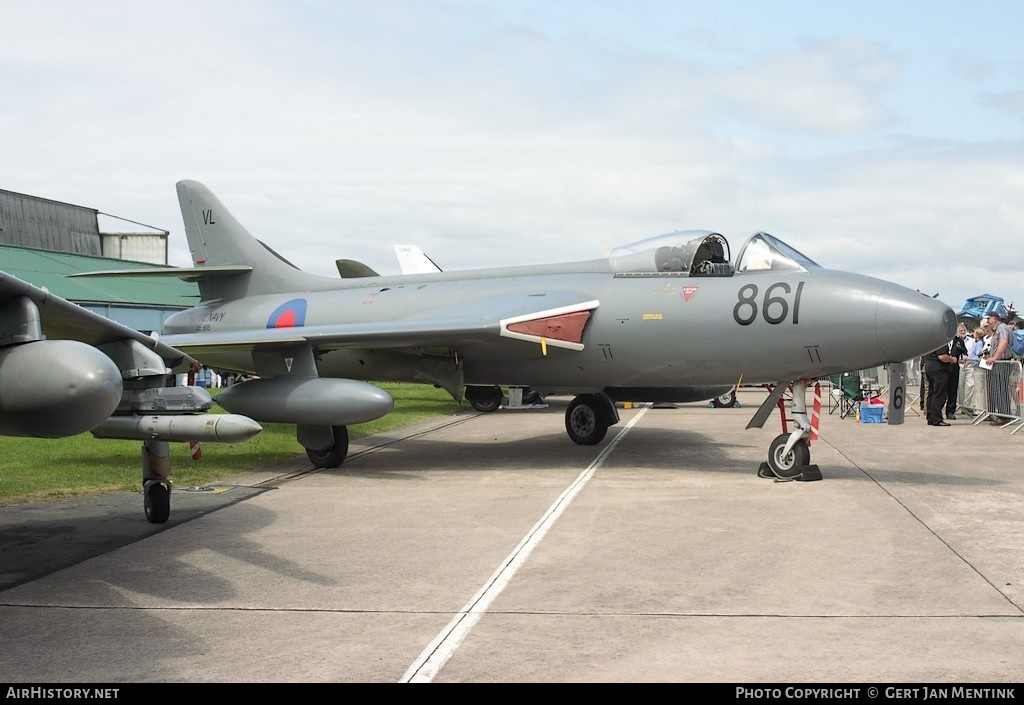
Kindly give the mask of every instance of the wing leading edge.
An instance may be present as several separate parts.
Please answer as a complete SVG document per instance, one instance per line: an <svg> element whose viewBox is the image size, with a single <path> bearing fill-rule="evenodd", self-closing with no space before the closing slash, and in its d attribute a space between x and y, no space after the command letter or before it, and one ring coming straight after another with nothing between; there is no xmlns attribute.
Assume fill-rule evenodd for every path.
<svg viewBox="0 0 1024 705"><path fill-rule="evenodd" d="M48 338L75 340L96 346L126 339L134 340L161 356L172 368L187 359L183 353L161 342L157 338L137 331L52 294L47 290L24 281L10 274L0 271L0 312L20 297L25 297L33 302L40 312L42 330Z"/></svg>

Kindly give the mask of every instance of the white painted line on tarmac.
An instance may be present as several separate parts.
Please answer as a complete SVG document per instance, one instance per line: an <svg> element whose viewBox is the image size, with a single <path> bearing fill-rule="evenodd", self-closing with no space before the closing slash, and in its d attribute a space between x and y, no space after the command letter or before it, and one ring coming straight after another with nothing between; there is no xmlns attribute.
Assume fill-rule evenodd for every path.
<svg viewBox="0 0 1024 705"><path fill-rule="evenodd" d="M558 498L513 551L504 560L492 576L422 652L400 679L400 683L430 683L514 576L560 515L604 462L618 443L639 420L651 406L645 405Z"/></svg>

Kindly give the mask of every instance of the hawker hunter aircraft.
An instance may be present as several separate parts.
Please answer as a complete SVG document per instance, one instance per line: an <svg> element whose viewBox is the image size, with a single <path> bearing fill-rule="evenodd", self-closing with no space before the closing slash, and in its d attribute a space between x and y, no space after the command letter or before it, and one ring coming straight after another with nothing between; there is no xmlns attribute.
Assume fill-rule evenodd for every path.
<svg viewBox="0 0 1024 705"><path fill-rule="evenodd" d="M91 431L95 437L143 440L142 452L144 502L147 519L160 524L169 518L171 485L168 441L200 441L239 442L256 436L262 429L254 420L232 414L200 415L214 405L208 391L195 387L167 387L171 381L170 368L193 359L149 336L94 313L5 272L0 272L0 435L48 438L61 438Z"/></svg>
<svg viewBox="0 0 1024 705"><path fill-rule="evenodd" d="M298 440L315 466L337 467L349 448L346 426L376 419L392 410L393 398L369 381L415 381L443 387L457 400L500 401L503 386L574 394L564 417L567 434L577 444L597 444L618 420L616 402L684 402L708 400L727 394L738 383L775 385L753 420L762 422L791 383L797 429L772 441L767 460L774 473L810 463L803 380L916 358L951 340L956 320L952 309L915 291L865 276L825 269L767 232L752 235L733 260L725 237L709 230L673 232L615 250L608 258L580 262L382 276L365 266L360 276L322 277L300 271L248 233L208 188L194 181L181 181L177 190L194 266L169 272L198 283L201 303L168 319L161 340L216 368L254 373L259 378L229 387L216 398L225 409L262 421L296 423ZM147 272L166 277L168 269Z"/></svg>

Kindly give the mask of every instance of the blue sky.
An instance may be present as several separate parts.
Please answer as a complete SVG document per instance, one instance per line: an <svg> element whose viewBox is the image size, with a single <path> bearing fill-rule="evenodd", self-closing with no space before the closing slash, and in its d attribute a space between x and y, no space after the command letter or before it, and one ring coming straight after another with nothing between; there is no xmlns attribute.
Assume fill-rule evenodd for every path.
<svg viewBox="0 0 1024 705"><path fill-rule="evenodd" d="M165 3L0 0L7 37L1 45L0 188L83 205L171 231L171 264L190 264L173 184L186 177L206 183L252 232L303 269L334 277L335 258L359 259L382 272L398 271L392 244L416 244L449 269L602 257L611 247L677 229L707 228L723 232L736 250L753 231L769 231L824 265L865 273L928 292L957 307L967 297L988 291L1024 307L1024 144L1024 3L1016 2L579 2L389 1L261 2L257 0Z"/></svg>

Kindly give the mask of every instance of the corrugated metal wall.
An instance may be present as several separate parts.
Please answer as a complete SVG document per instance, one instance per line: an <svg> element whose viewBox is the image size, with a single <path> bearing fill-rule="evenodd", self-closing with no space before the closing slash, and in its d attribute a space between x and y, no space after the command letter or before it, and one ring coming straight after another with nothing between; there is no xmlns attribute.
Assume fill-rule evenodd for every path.
<svg viewBox="0 0 1024 705"><path fill-rule="evenodd" d="M167 264L167 234L129 233L100 233L98 210L0 189L0 243L49 251L109 257L158 264Z"/></svg>
<svg viewBox="0 0 1024 705"><path fill-rule="evenodd" d="M80 254L101 255L101 249L96 210L29 196L0 189L0 243Z"/></svg>

